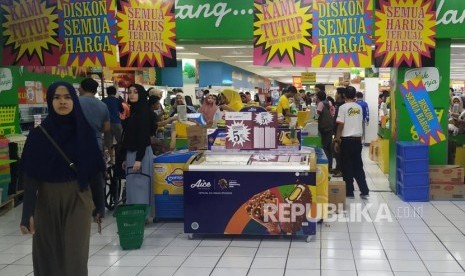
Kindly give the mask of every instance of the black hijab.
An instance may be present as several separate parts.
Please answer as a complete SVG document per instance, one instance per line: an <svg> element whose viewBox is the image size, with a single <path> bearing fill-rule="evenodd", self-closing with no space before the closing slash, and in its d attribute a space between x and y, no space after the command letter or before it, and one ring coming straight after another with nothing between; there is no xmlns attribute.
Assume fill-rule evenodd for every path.
<svg viewBox="0 0 465 276"><path fill-rule="evenodd" d="M33 129L28 136L21 159L21 168L22 172L29 176L37 179L41 181L52 182L60 182L73 180L77 179L81 189L87 188L91 177L104 170L103 158L98 146L95 134L83 114L77 94L74 87L70 84L66 82L56 82L47 89L47 97L48 115L45 120L41 124L60 147L67 156L75 165L77 172L70 168L68 164L42 132L40 128ZM56 89L60 86L65 86L70 93L73 103L73 109L71 113L67 115L60 115L55 112L52 102Z"/></svg>
<svg viewBox="0 0 465 276"><path fill-rule="evenodd" d="M137 111L147 112L145 111L150 111L148 101L148 93L142 85L136 84L131 84L128 89L132 87L136 88L138 92L138 101L134 103L129 100L129 98L128 97L128 102L131 108L131 115L134 111L136 115Z"/></svg>

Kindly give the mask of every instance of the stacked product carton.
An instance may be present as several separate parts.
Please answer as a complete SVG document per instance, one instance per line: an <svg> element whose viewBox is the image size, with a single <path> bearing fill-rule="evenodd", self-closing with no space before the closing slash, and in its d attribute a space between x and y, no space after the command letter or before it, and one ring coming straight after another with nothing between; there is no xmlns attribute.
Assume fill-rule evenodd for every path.
<svg viewBox="0 0 465 276"><path fill-rule="evenodd" d="M433 200L443 200L464 199L464 168L456 165L437 165L429 167L430 187L430 198Z"/></svg>

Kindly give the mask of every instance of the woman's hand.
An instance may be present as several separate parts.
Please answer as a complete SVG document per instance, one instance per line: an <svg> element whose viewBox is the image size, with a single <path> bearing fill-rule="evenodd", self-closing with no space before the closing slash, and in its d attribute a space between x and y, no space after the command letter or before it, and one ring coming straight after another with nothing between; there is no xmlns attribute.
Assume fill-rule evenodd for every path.
<svg viewBox="0 0 465 276"><path fill-rule="evenodd" d="M140 171L141 169L141 162L139 161L135 161L135 162L132 168L133 171Z"/></svg>
<svg viewBox="0 0 465 276"><path fill-rule="evenodd" d="M29 220L29 229L25 226L21 225L20 228L22 234L27 235L25 234L30 234L34 235L35 234L35 230L34 221L33 217L31 216Z"/></svg>

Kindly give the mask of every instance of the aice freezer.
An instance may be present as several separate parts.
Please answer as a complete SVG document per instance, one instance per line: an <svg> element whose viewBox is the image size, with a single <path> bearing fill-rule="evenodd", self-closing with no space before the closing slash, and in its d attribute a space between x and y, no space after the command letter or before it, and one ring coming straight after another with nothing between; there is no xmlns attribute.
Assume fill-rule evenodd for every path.
<svg viewBox="0 0 465 276"><path fill-rule="evenodd" d="M316 162L315 151L311 150L294 152L282 151L218 153L212 152L201 153L187 165L187 169L184 173L184 225L186 233L195 234L234 234L257 235L314 235L316 230L316 221L312 218L316 212Z"/></svg>

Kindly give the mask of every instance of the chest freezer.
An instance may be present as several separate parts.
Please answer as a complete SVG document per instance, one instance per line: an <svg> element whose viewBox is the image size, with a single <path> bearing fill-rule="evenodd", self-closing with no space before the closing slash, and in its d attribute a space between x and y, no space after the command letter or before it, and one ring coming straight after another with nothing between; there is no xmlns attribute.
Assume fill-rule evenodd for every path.
<svg viewBox="0 0 465 276"><path fill-rule="evenodd" d="M316 211L316 161L314 149L305 151L291 152L287 151L245 152L206 152L200 154L188 164L184 176L184 229L186 233L197 234L273 235L301 235L310 236L316 233L316 220L312 219Z"/></svg>

